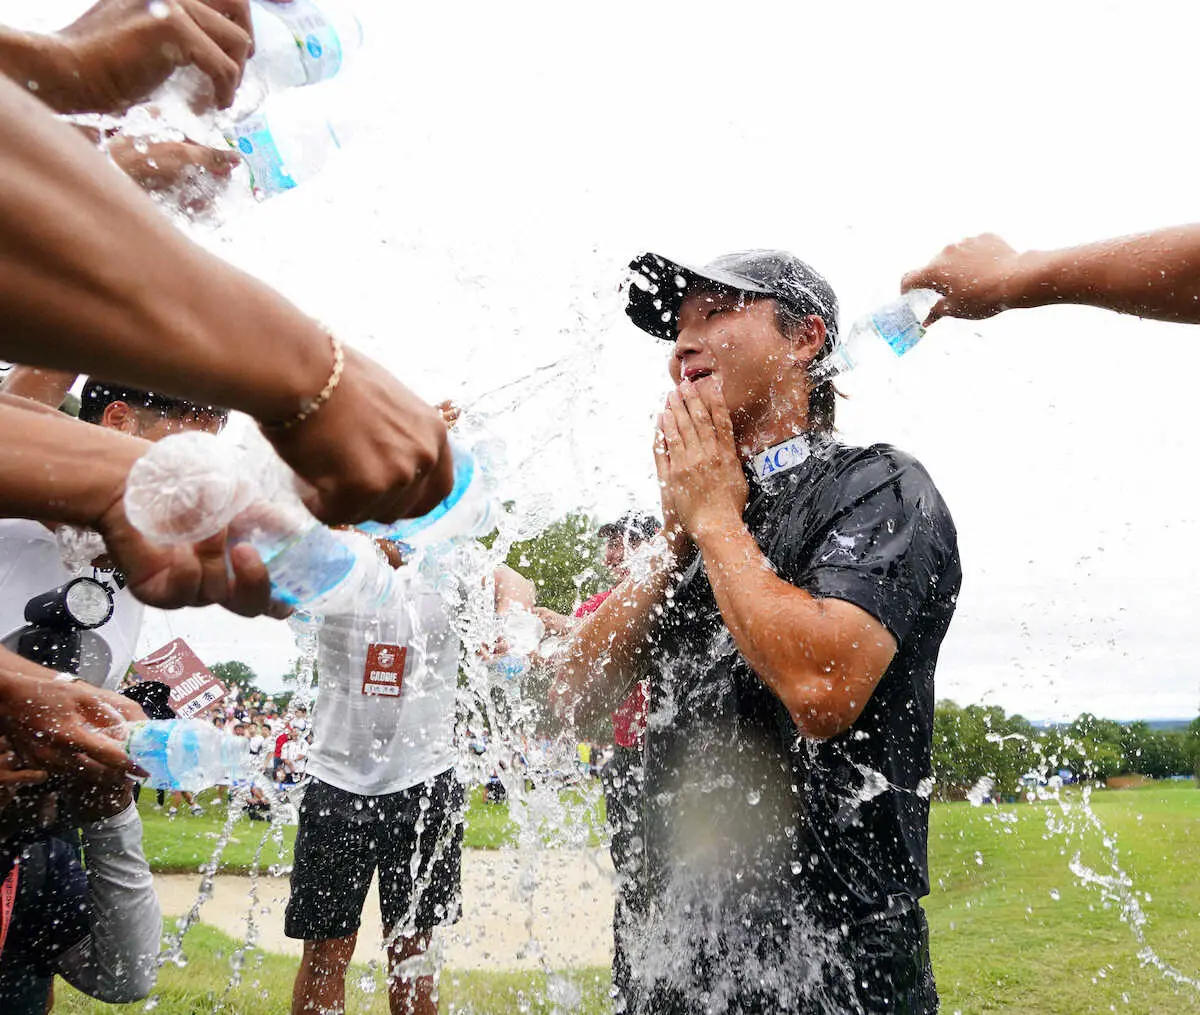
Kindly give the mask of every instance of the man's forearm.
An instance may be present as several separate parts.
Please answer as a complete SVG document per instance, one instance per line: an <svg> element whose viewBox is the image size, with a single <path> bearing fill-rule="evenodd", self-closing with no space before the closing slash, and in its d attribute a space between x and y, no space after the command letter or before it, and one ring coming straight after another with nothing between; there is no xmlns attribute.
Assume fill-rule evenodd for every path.
<svg viewBox="0 0 1200 1015"><path fill-rule="evenodd" d="M583 721L610 711L618 705L632 684L646 674L648 666L653 629L667 603L667 593L677 582L677 562L665 555L654 562L648 575L640 582L630 578L617 587L593 614L584 619L564 651L564 659L557 669L563 699L573 705L577 718Z"/></svg>
<svg viewBox="0 0 1200 1015"><path fill-rule="evenodd" d="M857 717L895 649L892 641L880 654L861 644L874 636L865 624L856 624L857 608L835 601L822 600L778 577L740 518L708 529L697 538L713 593L727 629L748 665L785 705L799 730L811 736L826 737L839 733Z"/></svg>
<svg viewBox="0 0 1200 1015"><path fill-rule="evenodd" d="M56 111L64 111L57 84L63 72L60 65L61 46L53 36L19 31L0 25L0 75L29 91Z"/></svg>
<svg viewBox="0 0 1200 1015"><path fill-rule="evenodd" d="M0 394L17 397L39 403L52 409L58 409L78 376L74 372L34 367L16 366L4 379L0 387Z"/></svg>
<svg viewBox="0 0 1200 1015"><path fill-rule="evenodd" d="M1007 304L1013 307L1034 307L1061 303L1089 305L1137 316L1188 323L1200 323L1200 225L1190 225L1054 251L1030 251L1020 255L1019 264L1010 281L1011 291Z"/></svg>
<svg viewBox="0 0 1200 1015"><path fill-rule="evenodd" d="M59 413L19 408L10 403L0 403L0 431L6 435L0 450L0 517L20 517L86 526L94 525L123 492L127 471L147 447L146 442L113 431L79 422Z"/></svg>
<svg viewBox="0 0 1200 1015"><path fill-rule="evenodd" d="M114 379L202 402L243 410L263 420L289 419L324 386L333 362L328 338L319 326L270 289L191 243L128 181L119 174L74 131L59 122L17 86L0 79L0 117L7 127L0 151L0 301L6 315L0 355L30 365L57 367Z"/></svg>

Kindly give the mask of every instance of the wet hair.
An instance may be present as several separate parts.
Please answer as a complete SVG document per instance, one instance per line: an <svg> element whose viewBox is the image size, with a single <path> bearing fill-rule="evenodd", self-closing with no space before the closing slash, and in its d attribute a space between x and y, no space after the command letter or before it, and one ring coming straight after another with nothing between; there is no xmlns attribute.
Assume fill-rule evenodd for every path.
<svg viewBox="0 0 1200 1015"><path fill-rule="evenodd" d="M599 528L598 535L605 540L620 536L634 544L642 543L654 537L661 528L661 523L655 518L649 515L636 512L629 512L614 521L606 523Z"/></svg>
<svg viewBox="0 0 1200 1015"><path fill-rule="evenodd" d="M811 391L808 409L812 429L822 432L828 432L834 428L835 422L837 392L831 379L816 385ZM775 300L775 319L778 330L786 337L790 337L802 328L809 316L825 316L815 312L802 315ZM832 350L837 338L836 324L831 328L827 320L825 342L813 360L813 364L821 363Z"/></svg>
<svg viewBox="0 0 1200 1015"><path fill-rule="evenodd" d="M200 405L167 395L89 378L84 387L80 397L79 417L82 421L96 424L100 423L107 407L114 402L122 402L136 408L146 409L161 416L181 417L197 412L207 412L224 422L228 419L228 409Z"/></svg>

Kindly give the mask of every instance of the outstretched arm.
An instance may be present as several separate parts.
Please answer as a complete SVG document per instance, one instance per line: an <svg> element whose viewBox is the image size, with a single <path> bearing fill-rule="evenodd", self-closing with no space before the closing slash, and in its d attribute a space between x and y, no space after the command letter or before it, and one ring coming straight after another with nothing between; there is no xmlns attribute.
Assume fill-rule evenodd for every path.
<svg viewBox="0 0 1200 1015"><path fill-rule="evenodd" d="M1185 323L1200 323L1200 225L1187 225L1059 250L1018 252L997 236L987 233L949 246L927 265L904 276L901 289L931 288L945 296L930 313L929 322L945 316L982 320L1009 309L1030 308L1060 303L1086 305L1142 317Z"/></svg>
<svg viewBox="0 0 1200 1015"><path fill-rule="evenodd" d="M632 684L646 675L649 665L653 631L663 610L668 606L667 593L677 584L680 560L668 552L654 561L648 574L639 581L631 577L614 589L596 611L579 622L557 665L553 697L556 711L572 713L576 723L586 724L616 708L626 697Z"/></svg>
<svg viewBox="0 0 1200 1015"><path fill-rule="evenodd" d="M55 409L60 406L76 379L76 373L52 369L22 366L18 365L13 368L0 385L0 394L22 398Z"/></svg>

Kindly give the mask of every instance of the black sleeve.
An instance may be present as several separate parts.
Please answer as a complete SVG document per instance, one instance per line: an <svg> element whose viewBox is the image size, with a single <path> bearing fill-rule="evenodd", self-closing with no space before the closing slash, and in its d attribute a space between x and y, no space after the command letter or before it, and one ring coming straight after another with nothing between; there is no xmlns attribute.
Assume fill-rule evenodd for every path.
<svg viewBox="0 0 1200 1015"><path fill-rule="evenodd" d="M859 452L823 484L810 530L814 535L804 539L799 558L791 561L786 578L817 597L842 599L861 608L881 622L899 643L907 636L921 609L956 550L956 535L948 510L924 468L912 458L891 448L878 446Z"/></svg>

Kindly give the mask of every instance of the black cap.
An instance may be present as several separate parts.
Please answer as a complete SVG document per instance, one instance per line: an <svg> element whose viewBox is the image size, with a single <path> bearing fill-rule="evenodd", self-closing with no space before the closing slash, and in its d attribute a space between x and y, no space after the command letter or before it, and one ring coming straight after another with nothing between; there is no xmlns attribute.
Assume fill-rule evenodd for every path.
<svg viewBox="0 0 1200 1015"><path fill-rule="evenodd" d="M651 515L631 511L623 515L619 519L603 524L598 531L598 535L605 540L619 535L633 542L641 542L653 538L661 528L661 523Z"/></svg>
<svg viewBox="0 0 1200 1015"><path fill-rule="evenodd" d="M807 264L786 251L770 250L751 250L724 255L702 268L695 268L677 263L655 253L644 253L630 263L633 275L628 291L627 315L639 328L657 338L675 342L679 307L690 288L714 288L774 299L789 311L799 317L816 314L824 320L827 334L825 346L830 348L836 340L838 325L838 301L833 289L824 278Z"/></svg>

